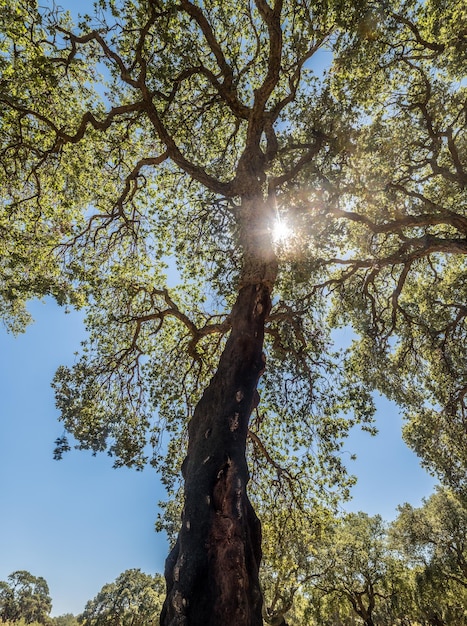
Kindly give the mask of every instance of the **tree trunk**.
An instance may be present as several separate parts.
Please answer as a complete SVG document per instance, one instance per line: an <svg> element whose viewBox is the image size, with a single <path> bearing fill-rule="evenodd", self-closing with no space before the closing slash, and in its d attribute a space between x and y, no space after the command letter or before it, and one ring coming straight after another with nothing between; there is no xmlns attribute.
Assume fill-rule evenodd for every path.
<svg viewBox="0 0 467 626"><path fill-rule="evenodd" d="M182 470L185 481L185 502L182 518L182 525L177 542L166 562L167 595L160 621L162 626L260 626L262 622L262 597L258 576L261 554L261 534L260 523L248 498L246 488L249 477L245 454L249 418L258 401L257 384L264 367L263 345L265 320L271 308L270 285L259 281L241 287L231 314L231 331L216 372L198 404L188 428L189 436L188 452Z"/></svg>

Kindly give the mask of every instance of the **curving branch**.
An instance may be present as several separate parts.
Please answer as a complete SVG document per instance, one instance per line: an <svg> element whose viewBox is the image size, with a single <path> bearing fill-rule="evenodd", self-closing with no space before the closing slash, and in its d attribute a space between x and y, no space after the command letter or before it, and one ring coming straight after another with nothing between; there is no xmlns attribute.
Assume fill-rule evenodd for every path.
<svg viewBox="0 0 467 626"><path fill-rule="evenodd" d="M391 12L390 15L396 22L403 24L408 27L414 36L416 41L422 48L426 48L434 52L439 53L443 52L445 48L445 45L431 41L429 41L422 36L416 24L406 17L402 15Z"/></svg>
<svg viewBox="0 0 467 626"><path fill-rule="evenodd" d="M409 228L418 228L439 225L451 226L467 237L467 218L462 215L446 209L428 200L420 193L407 190L398 184L391 184L390 187L401 191L414 198L429 202L433 208L439 211L438 213L424 213L416 215L404 215L395 219L390 220L378 223L363 215L353 211L343 210L336 207L330 207L328 210L328 215L361 224L370 230L374 234L400 234L405 230ZM464 240L446 239L450 243ZM420 239L416 241L419 243Z"/></svg>
<svg viewBox="0 0 467 626"><path fill-rule="evenodd" d="M266 460L277 472L278 478L284 476L289 483L291 483L294 481L294 477L290 474L288 470L282 467L272 458L267 449L257 434L250 429L248 429L247 435L257 449L259 450L261 454Z"/></svg>
<svg viewBox="0 0 467 626"><path fill-rule="evenodd" d="M301 149L306 148L306 151L287 172L279 176L272 178L269 183L272 188L276 188L295 179L298 174L303 171L306 165L311 164L317 155L318 155L322 148L326 139L325 135L316 132L316 139L314 144L309 144L305 146L292 146L288 149Z"/></svg>
<svg viewBox="0 0 467 626"><path fill-rule="evenodd" d="M172 134L165 126L154 102L154 92L147 85L145 79L145 72L141 72L137 78L132 77L130 68L126 66L120 55L108 45L100 31L94 30L85 35L79 36L63 29L59 29L72 43L72 56L77 54L78 46L93 41L100 47L104 54L119 70L121 80L139 93L143 99L135 103L112 108L107 114L104 120L99 122L91 112L87 112L83 115L77 130L73 135L59 130L51 120L33 110L21 108L18 109L46 123L57 135L62 143L76 143L83 139L89 124L98 130L108 130L115 118L125 113L137 111L146 113L160 140L166 147L166 153L171 160L186 173L212 191L229 198L237 194L234 183L223 182L208 174L204 168L194 163L186 157L178 146ZM189 68L189 74L203 72L203 68ZM9 106L16 108L13 103L8 102ZM175 89L178 81L174 81ZM167 96L161 99L167 100Z"/></svg>
<svg viewBox="0 0 467 626"><path fill-rule="evenodd" d="M445 238L438 237L427 234L418 238L407 238L395 252L386 256L362 259L353 259L331 258L324 261L327 264L331 264L347 266L358 269L367 268L372 268L377 271L386 266L394 266L408 264L437 252L466 255L467 253L467 239Z"/></svg>
<svg viewBox="0 0 467 626"><path fill-rule="evenodd" d="M89 111L83 114L77 128L74 133L67 132L63 129L58 127L52 119L30 108L17 103L5 96L0 99L0 103L6 104L10 108L44 123L56 136L56 140L49 152L51 153L58 152L63 145L67 143L76 144L84 138L89 125L96 130L103 131L107 131L115 120L129 113L141 112L144 108L143 102L139 101L131 104L123 105L111 108L101 120L97 119L93 113Z"/></svg>

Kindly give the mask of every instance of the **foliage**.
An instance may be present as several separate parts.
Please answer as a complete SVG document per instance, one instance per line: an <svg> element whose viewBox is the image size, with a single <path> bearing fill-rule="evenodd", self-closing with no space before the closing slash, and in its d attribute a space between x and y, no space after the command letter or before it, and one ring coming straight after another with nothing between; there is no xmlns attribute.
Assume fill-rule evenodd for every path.
<svg viewBox="0 0 467 626"><path fill-rule="evenodd" d="M130 569L120 574L114 582L104 585L95 598L87 603L84 611L78 618L78 622L84 626L100 626L104 625L123 626L144 626L158 623L158 617L161 611L165 590L165 584L161 575L157 574L153 576L144 573L137 569Z"/></svg>
<svg viewBox="0 0 467 626"><path fill-rule="evenodd" d="M261 580L264 596L263 618L267 624L280 624L281 618L291 625L307 623L305 613L308 603L303 590L309 590L312 581L316 575L314 565L315 545L321 541L326 534L330 520L329 512L318 507L310 511L304 511L286 499L278 490L270 501L263 497L258 503L258 512L262 520L263 540L263 560L261 572ZM272 502L267 509L266 502Z"/></svg>
<svg viewBox="0 0 467 626"><path fill-rule="evenodd" d="M234 22L227 7L205 6L206 15L189 2L179 9L163 4L101 4L99 14L82 22L82 35L75 34L67 15L17 2L2 11L3 71L11 90L3 93L2 164L5 173L3 246L5 319L17 329L24 300L32 295L52 293L62 302L89 303L89 339L81 361L71 370L59 369L56 380L58 404L67 428L85 448L110 451L118 464L144 465L146 443L151 442L157 454L162 426L179 433L212 372L228 328L228 310L240 268L238 195L245 160L259 158L247 140L257 79L277 60L272 49L268 67L266 44L272 33L258 11L243 8ZM276 197L277 215L295 231L295 237L280 244L277 298L268 329L268 376L263 383L270 406L262 438L277 445L280 425L285 424L300 449L309 436L303 419L295 430L280 415L316 415L318 421L310 424L313 435L325 442L316 456L330 471L340 454L331 442L344 436L349 423L334 416L350 406L365 423L371 414L371 404L357 380L363 378L407 407L406 437L430 469L463 489L462 402L463 307L463 214L465 203L465 103L463 34L448 36L447 24L462 24L466 18L462 3L395 4L377 13L363 3L336 2L307 11L294 3L282 8L283 35L281 68L269 98L263 170ZM363 337L347 362L347 377L322 385L339 363L322 355L329 350L324 304L311 286L321 280L333 292L337 306L333 321L352 325ZM312 66L318 50L326 47L334 52L332 71L320 81ZM182 279L182 289L168 289L166 260L171 254L170 274ZM317 272L317 261L338 268L330 279ZM150 48L153 36L163 43L160 51ZM176 361L177 377L164 376ZM289 409L290 396L305 399ZM340 401L329 396L340 385ZM220 67L223 83L215 77L214 66ZM314 465L309 454L302 465Z"/></svg>
<svg viewBox="0 0 467 626"><path fill-rule="evenodd" d="M74 281L75 270L70 265L65 268L54 251L63 238L72 233L72 224L82 221L81 210L90 201L86 189L86 168L94 157L83 145L70 153L55 157L48 138L39 125L20 106L33 101L39 112L46 104L58 125L64 118L71 119L85 109L91 95L84 85L84 66L70 68L69 77L59 81L59 71L51 60L46 47L37 46L31 37L31 28L36 28L37 35L45 34L35 3L1 0L0 13L2 37L0 45L0 98L14 101L20 108L15 110L9 107L3 108L0 132L0 165L2 173L2 199L0 205L0 253L1 260L0 313L7 328L19 333L30 319L25 309L26 301L35 296L51 295L61 304L83 305L85 300L85 293ZM57 87L60 83L60 90L44 89L49 84ZM76 91L71 90L71 83L81 87ZM37 170L40 164L40 177Z"/></svg>
<svg viewBox="0 0 467 626"><path fill-rule="evenodd" d="M387 545L385 524L380 516L371 517L364 513L351 513L336 522L319 543L313 558L315 571L312 584L322 597L331 596L331 602L328 607L333 606L332 599L347 603L366 625L372 626L374 614L379 604L391 598L398 575L398 563L389 550Z"/></svg>
<svg viewBox="0 0 467 626"><path fill-rule="evenodd" d="M78 626L78 622L75 616L71 614L65 614L60 616L50 618L49 622L46 622L48 626ZM41 626L45 623L36 621L30 622L26 621L23 617L18 620L12 621L1 621L0 623L4 626Z"/></svg>
<svg viewBox="0 0 467 626"><path fill-rule="evenodd" d="M465 626L467 622L467 592L437 570L428 567L415 570L415 588L414 601L416 609L413 613L421 623L425 621L428 623Z"/></svg>
<svg viewBox="0 0 467 626"><path fill-rule="evenodd" d="M72 614L68 613L60 616L53 617L52 622L53 626L78 626L78 619Z"/></svg>
<svg viewBox="0 0 467 626"><path fill-rule="evenodd" d="M351 325L362 337L354 346L347 364L350 372L387 394L404 407L407 423L403 433L407 442L421 458L423 465L458 493L465 493L465 362L465 264L467 157L465 25L467 14L462 2L403 3L398 11L381 14L378 29L389 34L363 41L353 41L343 52L333 88L345 97L345 90L365 90L367 100L362 105L362 124L349 143L347 157L326 184L330 198L324 210L340 222L343 242L334 259L335 272L328 283L334 287L335 320L342 325ZM450 37L446 36L445 25L458 21ZM374 63L363 62L370 55Z"/></svg>
<svg viewBox="0 0 467 626"><path fill-rule="evenodd" d="M427 554L420 543L409 548L408 543L419 534L420 523L412 516L409 520L405 504L399 518L388 527L379 516L371 517L363 513L347 514L335 519L328 519L320 535L310 536L308 546L300 563L301 583L294 588L295 593L285 615L287 622L293 625L306 623L311 625L332 626L336 624L351 626L362 623L389 626L411 624L457 626L467 623L465 588L452 575L452 554L438 547L436 559L422 560ZM456 526L456 512L452 507L449 513L445 510L443 526L452 528ZM453 534L450 548L455 552L456 540ZM298 620L295 615L295 608L300 616ZM288 589L286 584L279 589Z"/></svg>
<svg viewBox="0 0 467 626"><path fill-rule="evenodd" d="M4 254L20 276L35 280L55 272L63 282L63 301L88 304L87 326L90 334L81 358L72 369L60 368L55 379L58 406L67 429L78 441L79 447L108 451L118 464L142 467L148 460L148 443L153 449L152 462L166 473L169 486L179 464L179 455L170 455L163 465L159 453L164 428L179 441L199 396L212 374L229 328L229 311L241 267L241 213L238 199L257 159L277 197L276 206L264 219L271 224L293 206L297 227L309 223L294 186L314 159L327 169L341 148L352 118L349 108L342 107L312 70L311 60L323 46L332 46L338 28L354 27L365 8L338 2L327 8L318 4L311 11L295 3L282 7L283 41L267 61L267 42L275 31L260 10L246 3L238 13L212 3L205 7L209 25L196 5L186 2L183 7L154 3L101 3L96 17L85 20L74 30L66 14L17 2L14 9L24 22L21 40L14 29L10 9L3 12L4 61L12 91L3 94L4 213L16 228L28 253L28 268L10 253ZM332 352L324 318L325 306L310 291L306 271L311 262L306 242L299 242L303 278L297 276L297 262L283 249L276 302L267 330L268 376L263 379L265 419L256 435L278 460L289 454L286 446L276 449L286 430L298 454L288 462L294 474L314 474L315 491L328 492L332 502L338 485L348 485L340 450L348 428L355 422L369 423L373 409L371 398L355 379L343 380L339 358ZM20 284L10 276L21 302L34 294L54 293L52 287ZM4 232L7 251L20 248L11 228ZM254 130L253 119L262 106L269 111ZM31 191L25 198L23 179L18 177L19 161ZM253 134L266 137L267 147L253 145ZM42 253L29 253L28 232ZM49 269L32 266L30 260L45 258ZM255 106L254 96L260 76L266 77ZM57 457L68 448L67 440L58 440ZM39 69L25 82L24 75L31 63ZM40 136L22 143L18 138L34 131ZM219 63L224 80L220 83L214 69ZM180 288L169 287L174 277L180 277ZM275 85L265 80L274 73ZM314 200L311 187L306 202ZM156 51L151 41L162 42ZM168 257L171 279L166 277Z"/></svg>
<svg viewBox="0 0 467 626"><path fill-rule="evenodd" d="M440 488L426 500L420 508L415 508L406 503L399 508L399 515L392 528L395 544L403 553L405 557L414 563L421 565L433 572L439 572L442 578L452 580L467 589L467 508L464 502L447 489Z"/></svg>
<svg viewBox="0 0 467 626"><path fill-rule="evenodd" d="M27 622L22 618L17 621L8 621L10 620L0 622L3 626L42 626L43 622Z"/></svg>
<svg viewBox="0 0 467 626"><path fill-rule="evenodd" d="M52 608L52 604L47 583L44 578L34 576L28 572L23 570L19 570L9 575L6 581L0 581L0 619L3 621L11 621L15 622L21 620L28 624L35 622L48 625L50 622L49 614Z"/></svg>

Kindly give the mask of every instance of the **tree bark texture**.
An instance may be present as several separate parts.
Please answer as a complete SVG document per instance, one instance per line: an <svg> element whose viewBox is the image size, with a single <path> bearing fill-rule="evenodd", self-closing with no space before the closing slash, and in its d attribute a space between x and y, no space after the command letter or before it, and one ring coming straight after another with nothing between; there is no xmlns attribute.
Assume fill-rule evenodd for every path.
<svg viewBox="0 0 467 626"><path fill-rule="evenodd" d="M166 562L167 596L161 616L161 626L260 626L262 622L262 598L258 575L261 557L261 529L259 521L248 498L246 489L249 477L245 453L249 418L258 401L257 383L264 369L263 341L265 320L271 308L270 285L259 282L242 286L231 314L231 331L216 372L198 404L188 428L189 436L188 452L182 468L185 484L185 502L182 518L182 525L177 542Z"/></svg>

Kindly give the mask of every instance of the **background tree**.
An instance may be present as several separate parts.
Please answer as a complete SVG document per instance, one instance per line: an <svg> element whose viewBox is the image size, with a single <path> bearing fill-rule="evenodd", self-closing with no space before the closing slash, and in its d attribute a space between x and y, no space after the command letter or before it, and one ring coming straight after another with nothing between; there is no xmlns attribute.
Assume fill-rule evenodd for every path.
<svg viewBox="0 0 467 626"><path fill-rule="evenodd" d="M386 601L393 592L392 580L397 572L397 564L387 545L386 529L381 516L371 517L364 513L349 514L340 520L336 520L334 528L326 534L314 557L316 572L316 577L312 584L323 595L336 597L347 602L366 626L375 626L374 615L378 604Z"/></svg>
<svg viewBox="0 0 467 626"><path fill-rule="evenodd" d="M42 626L42 622L38 622L36 621L32 622L28 622L23 618L21 618L17 621L12 621L0 622L3 626Z"/></svg>
<svg viewBox="0 0 467 626"><path fill-rule="evenodd" d="M0 581L0 619L5 622L17 622L22 619L27 625L36 622L42 624L50 624L49 614L52 608L52 604L47 583L44 578L34 576L28 572L23 570L19 570L9 575L7 581Z"/></svg>
<svg viewBox="0 0 467 626"><path fill-rule="evenodd" d="M420 567L414 569L415 589L414 597L416 610L412 614L417 621L433 626L454 626L458 624L464 626L467 622L466 606L467 596L464 590L443 575L441 571L429 566L424 568Z"/></svg>
<svg viewBox="0 0 467 626"><path fill-rule="evenodd" d="M95 598L87 603L83 613L78 618L79 623L85 626L101 626L105 625L122 626L144 626L158 623L164 598L165 588L163 577L158 574L152 576L144 573L137 569L125 570L113 583L104 585Z"/></svg>
<svg viewBox="0 0 467 626"><path fill-rule="evenodd" d="M464 503L448 490L443 488L438 488L435 493L425 500L422 507L415 508L408 504L399 507L399 516L392 526L391 532L395 544L412 563L423 566L433 571L438 571L442 578L450 580L467 589L467 511Z"/></svg>
<svg viewBox="0 0 467 626"><path fill-rule="evenodd" d="M263 617L266 623L279 626L284 623L292 626L307 623L306 612L308 602L307 595L310 585L310 581L316 576L313 559L314 547L326 532L325 528L329 521L330 513L317 506L312 509L304 510L298 506L292 506L286 500L280 501L277 493L274 499L281 505L267 511L263 501L258 503L257 508L262 522L263 544L263 563L260 571L262 588L264 595Z"/></svg>

